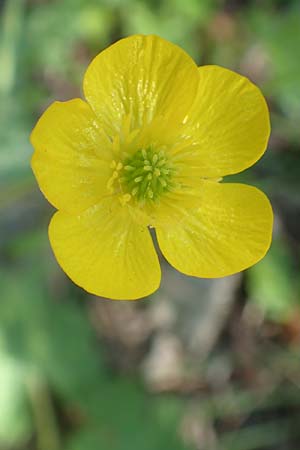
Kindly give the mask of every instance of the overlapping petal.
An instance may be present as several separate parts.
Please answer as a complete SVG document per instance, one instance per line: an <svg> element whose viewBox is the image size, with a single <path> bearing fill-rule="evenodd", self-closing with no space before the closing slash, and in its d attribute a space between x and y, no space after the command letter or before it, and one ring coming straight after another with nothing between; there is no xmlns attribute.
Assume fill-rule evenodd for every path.
<svg viewBox="0 0 300 450"><path fill-rule="evenodd" d="M115 299L136 299L150 294L159 287L161 275L159 261L148 229L133 222L129 216L127 209L111 199L106 199L96 206L90 208L81 214L76 216L59 211L53 216L49 228L50 241L55 255L62 268L74 282L89 292L97 295Z"/></svg>
<svg viewBox="0 0 300 450"><path fill-rule="evenodd" d="M159 245L168 262L180 271L186 274L206 278L221 277L235 273L245 269L259 261L265 254L270 246L273 220L272 208L266 196L259 190L251 186L236 184L226 184L207 181L203 186L200 207L193 214L189 210L180 222L174 222L173 226L157 228L157 236Z"/></svg>
<svg viewBox="0 0 300 450"><path fill-rule="evenodd" d="M173 126L185 117L195 97L199 79L197 68L193 60L181 49L175 45L157 36L150 36L136 35L121 40L103 51L92 61L86 72L83 85L85 97L90 104L108 132L113 135L119 132L124 117L130 115L133 128L139 127L159 116Z"/></svg>
<svg viewBox="0 0 300 450"><path fill-rule="evenodd" d="M266 148L270 132L269 113L265 100L259 89L246 78L226 69L216 66L204 66L199 68L199 87L196 99L185 121L187 140L186 148L178 152L178 158L189 162L190 174L206 177L216 177L237 173L253 165L262 155Z"/></svg>
<svg viewBox="0 0 300 450"><path fill-rule="evenodd" d="M108 160L111 153L111 144L100 129L95 116L89 105L80 99L75 99L67 102L55 102L46 110L37 123L31 135L31 142L35 149L32 159L32 169L38 181L40 188L49 201L57 208L68 212L77 213L98 202L103 196L107 194L106 185L110 172Z"/></svg>

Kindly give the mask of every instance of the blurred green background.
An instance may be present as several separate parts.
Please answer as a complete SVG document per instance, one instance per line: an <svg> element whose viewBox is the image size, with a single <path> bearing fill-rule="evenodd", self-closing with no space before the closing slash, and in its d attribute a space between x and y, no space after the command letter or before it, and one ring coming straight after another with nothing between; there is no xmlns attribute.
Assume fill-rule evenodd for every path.
<svg viewBox="0 0 300 450"><path fill-rule="evenodd" d="M300 450L300 147L300 4L297 0L3 0L0 4L0 450ZM150 298L137 302L112 302L89 295L69 281L55 261L48 243L47 226L53 210L40 193L31 172L29 134L37 118L52 101L69 99L80 95L82 75L91 58L108 45L121 37L138 32L158 34L182 46L201 64L219 64L244 74L261 87L271 108L273 130L268 152L257 165L234 179L256 185L270 195L275 211L274 243L266 258L250 270L231 277L211 281L192 279L181 275L163 262L163 282L160 290Z"/></svg>

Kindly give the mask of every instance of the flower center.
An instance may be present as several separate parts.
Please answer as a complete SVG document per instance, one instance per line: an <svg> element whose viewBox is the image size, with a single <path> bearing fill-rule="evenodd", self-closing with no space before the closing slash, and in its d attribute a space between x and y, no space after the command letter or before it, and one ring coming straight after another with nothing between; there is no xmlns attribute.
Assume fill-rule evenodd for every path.
<svg viewBox="0 0 300 450"><path fill-rule="evenodd" d="M138 150L135 154L124 161L124 169L122 175L121 181L127 192L140 201L150 199L155 201L165 192L170 189L171 186L172 170L166 156L164 151L155 152L151 147L147 149Z"/></svg>
<svg viewBox="0 0 300 450"><path fill-rule="evenodd" d="M108 188L118 185L120 190L123 194L122 199L126 202L134 199L141 203L151 200L155 201L159 199L161 195L170 190L173 186L172 179L174 171L164 151L155 151L151 147L136 151L133 155L126 158L122 163L113 161L113 166L114 172L108 184Z"/></svg>

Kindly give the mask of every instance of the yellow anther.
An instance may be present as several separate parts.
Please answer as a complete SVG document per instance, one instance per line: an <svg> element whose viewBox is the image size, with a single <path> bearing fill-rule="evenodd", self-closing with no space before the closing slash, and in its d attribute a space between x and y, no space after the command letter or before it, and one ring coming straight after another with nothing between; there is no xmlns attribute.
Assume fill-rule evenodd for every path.
<svg viewBox="0 0 300 450"><path fill-rule="evenodd" d="M113 169L116 167L116 162L117 161L113 160L110 165L110 168Z"/></svg>
<svg viewBox="0 0 300 450"><path fill-rule="evenodd" d="M123 168L127 171L131 171L135 170L135 168L129 165L127 165Z"/></svg>
<svg viewBox="0 0 300 450"><path fill-rule="evenodd" d="M120 201L123 206L131 200L131 195L127 193L128 194L125 194L120 197L119 198Z"/></svg>
<svg viewBox="0 0 300 450"><path fill-rule="evenodd" d="M113 186L112 188L114 181L115 180L111 177L108 181L106 186L110 193L113 193Z"/></svg>
<svg viewBox="0 0 300 450"><path fill-rule="evenodd" d="M152 180L153 177L151 173L149 173L147 177L148 180Z"/></svg>
<svg viewBox="0 0 300 450"><path fill-rule="evenodd" d="M145 167L144 165L144 170L147 171L152 171L152 167L150 165L146 165Z"/></svg>
<svg viewBox="0 0 300 450"><path fill-rule="evenodd" d="M155 176L159 177L161 174L160 170L157 168L155 168L154 173Z"/></svg>
<svg viewBox="0 0 300 450"><path fill-rule="evenodd" d="M123 165L120 161L117 165L116 170L119 171L122 169Z"/></svg>
<svg viewBox="0 0 300 450"><path fill-rule="evenodd" d="M132 196L135 196L137 193L139 189L140 188L137 187L133 188L131 192Z"/></svg>
<svg viewBox="0 0 300 450"><path fill-rule="evenodd" d="M141 176L137 177L134 179L135 184L136 183L138 183L142 181L143 179L143 177Z"/></svg>

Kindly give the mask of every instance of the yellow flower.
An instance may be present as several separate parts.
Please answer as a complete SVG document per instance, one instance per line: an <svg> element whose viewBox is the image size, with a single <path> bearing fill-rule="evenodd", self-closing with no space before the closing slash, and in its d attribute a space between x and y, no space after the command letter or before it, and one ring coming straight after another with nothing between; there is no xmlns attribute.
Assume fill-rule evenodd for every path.
<svg viewBox="0 0 300 450"><path fill-rule="evenodd" d="M271 206L265 195L256 188L241 184L221 183L221 177L239 172L254 164L265 152L270 132L269 116L266 103L259 89L247 79L229 70L216 66L197 67L194 62L183 50L167 41L155 36L136 35L119 41L102 52L91 62L84 76L83 89L86 101L75 99L65 102L55 102L45 111L32 132L31 141L35 150L32 160L32 167L42 192L59 211L54 214L49 227L49 237L55 255L62 268L75 283L94 294L114 299L134 299L148 295L159 287L161 276L160 266L149 229L155 227L159 247L170 264L185 274L201 277L221 277L238 272L254 264L264 256L270 246L273 218Z"/></svg>

